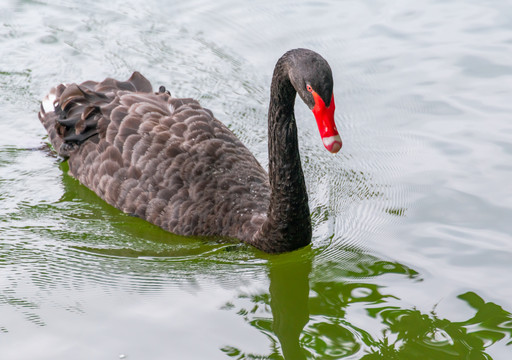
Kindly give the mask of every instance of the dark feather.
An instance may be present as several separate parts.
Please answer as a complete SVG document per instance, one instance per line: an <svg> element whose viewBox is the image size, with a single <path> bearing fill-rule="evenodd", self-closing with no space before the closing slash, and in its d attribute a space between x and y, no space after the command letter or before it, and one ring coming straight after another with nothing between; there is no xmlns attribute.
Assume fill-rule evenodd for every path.
<svg viewBox="0 0 512 360"><path fill-rule="evenodd" d="M166 91L153 93L149 82L138 73L134 73L126 83L109 78L99 83L89 81L78 85L61 86L57 100L58 110L52 113L41 112L40 116L47 129L56 128L58 133L50 136L50 140L56 149L70 148L63 154L68 158L71 174L113 206L152 222L174 233L188 235L212 235L249 240L257 230L251 222L251 215L245 220L247 224L231 221L216 222L218 218L234 218L239 217L244 197L253 202L251 212L256 217L266 216L270 193L267 182L258 183L259 202L254 204L246 178L251 177L266 178L265 171L245 147L233 151L232 146L241 144L231 132L213 117L211 112L202 108L194 99L172 99ZM238 162L242 160L251 164L245 174L224 171L234 166L225 162ZM220 158L216 158L215 153L224 148L228 151ZM97 143L86 141L96 135L100 138ZM235 192L230 189L231 184L236 184Z"/></svg>
<svg viewBox="0 0 512 360"><path fill-rule="evenodd" d="M59 154L68 159L69 173L110 204L130 214L141 217L173 233L185 235L219 236L239 239L268 252L290 251L308 244L311 240L311 225L306 188L301 166L293 107L297 91L308 106L312 107L312 95L302 88L306 82L315 86L321 96L329 101L332 93L332 74L327 62L311 50L297 49L284 54L276 65L272 82L269 112L269 176L250 152L230 130L215 118L210 110L202 108L196 100L185 98L173 98L163 85L155 94L148 80L136 71L126 82L108 78L101 82L87 81L81 84L60 85L52 89L41 107L39 118L48 132L51 143Z"/></svg>

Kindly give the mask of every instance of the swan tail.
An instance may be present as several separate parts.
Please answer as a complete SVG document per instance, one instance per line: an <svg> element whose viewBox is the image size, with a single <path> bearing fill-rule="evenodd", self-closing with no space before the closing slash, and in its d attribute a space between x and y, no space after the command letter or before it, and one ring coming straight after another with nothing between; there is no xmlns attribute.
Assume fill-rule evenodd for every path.
<svg viewBox="0 0 512 360"><path fill-rule="evenodd" d="M100 137L104 136L110 120L110 114L113 108L113 101L119 91L146 92L152 92L152 87L148 80L139 73L135 71L128 80L123 82L108 78L101 82L88 81L81 84L61 84L51 89L42 101L39 118L49 135L50 142L58 154L66 159L75 151L87 140L98 142Z"/></svg>
<svg viewBox="0 0 512 360"><path fill-rule="evenodd" d="M56 128L57 120L58 116L57 116L55 111L56 107L55 103L57 98L57 88L52 88L48 94L44 98L41 103L40 110L38 114L39 119L48 133L50 143L57 152L61 146L63 141L61 137L58 136Z"/></svg>

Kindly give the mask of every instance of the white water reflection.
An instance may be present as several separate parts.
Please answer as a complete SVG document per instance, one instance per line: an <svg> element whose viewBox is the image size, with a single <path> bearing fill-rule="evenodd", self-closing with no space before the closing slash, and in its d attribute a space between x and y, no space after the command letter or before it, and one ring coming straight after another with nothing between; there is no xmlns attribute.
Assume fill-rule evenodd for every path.
<svg viewBox="0 0 512 360"><path fill-rule="evenodd" d="M325 328L324 317L346 324L335 330L357 340L345 349L327 349L357 360L372 348L356 329L363 329L376 341L387 327L381 318L396 314L387 308L371 318L371 294L407 315L436 313L433 323L441 319L463 322L475 316L477 301L511 311L512 237L512 164L511 85L512 7L508 1L396 2L369 1L275 2L192 1L166 4L156 1L70 2L62 1L8 1L0 13L0 150L0 337L6 337L0 355L6 359L60 358L156 358L224 358L235 348L246 354L269 354L271 346L279 347L279 332L264 328L277 312L265 296L280 293L270 284L277 268L265 257L243 246L173 237L114 210L64 174L66 169L39 147L45 134L36 117L39 101L54 83L112 77L127 78L134 69L142 72L157 86L163 83L174 95L196 97L234 130L266 166L266 108L271 72L276 59L287 49L302 46L318 50L330 63L335 76L336 118L345 146L337 157L324 152L311 113L299 102L296 109L307 185L309 189L315 235L313 250L297 256L311 259L309 305L324 307L309 310L310 320L300 335L306 338ZM503 338L484 350L495 359L508 358L510 338ZM229 309L250 310L254 303L260 306L253 317L241 315ZM433 331L429 341L440 343L452 335ZM350 282L362 283L350 293ZM351 301L337 302L342 294Z"/></svg>

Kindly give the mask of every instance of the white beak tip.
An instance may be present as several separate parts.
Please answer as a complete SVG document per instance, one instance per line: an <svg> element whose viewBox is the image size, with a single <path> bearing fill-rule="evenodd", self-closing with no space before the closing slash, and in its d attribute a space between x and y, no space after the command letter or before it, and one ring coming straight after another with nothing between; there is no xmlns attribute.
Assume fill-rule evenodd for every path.
<svg viewBox="0 0 512 360"><path fill-rule="evenodd" d="M333 135L335 136L331 136L322 138L323 143L325 147L329 152L333 153L337 153L342 147L342 141L339 135Z"/></svg>

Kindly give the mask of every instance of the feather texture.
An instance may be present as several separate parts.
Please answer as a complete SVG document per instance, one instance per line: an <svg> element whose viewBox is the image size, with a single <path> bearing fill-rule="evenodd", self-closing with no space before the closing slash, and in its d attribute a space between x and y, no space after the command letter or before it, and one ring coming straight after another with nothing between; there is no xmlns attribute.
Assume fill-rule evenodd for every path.
<svg viewBox="0 0 512 360"><path fill-rule="evenodd" d="M269 176L250 152L231 131L195 100L175 98L162 86L156 93L147 79L137 72L124 82L108 78L101 82L87 81L80 84L60 85L52 89L42 103L39 118L49 134L50 141L59 155L69 160L69 173L107 202L125 212L142 218L176 234L236 238L265 251L275 253L293 250L311 243L312 232L307 193L300 158L294 108L296 93L312 110L319 98L324 107L331 101L333 84L330 67L320 55L307 49L295 49L284 54L277 62L272 81L268 119L269 131ZM340 143L332 152L338 151L342 144L334 125L334 139ZM331 115L330 123L334 124L334 105L329 112L318 112Z"/></svg>
<svg viewBox="0 0 512 360"><path fill-rule="evenodd" d="M107 202L125 212L142 218L176 234L189 235L215 235L249 241L265 219L270 197L268 175L250 152L227 127L215 119L210 110L202 108L196 100L172 98L166 91L154 93L149 82L136 71L126 83L108 79L98 83L89 81L81 84L60 85L49 92L54 99L54 112L42 107L38 116L50 135L50 141L59 154L68 159L69 173Z"/></svg>

